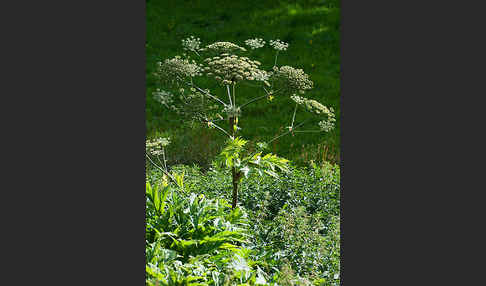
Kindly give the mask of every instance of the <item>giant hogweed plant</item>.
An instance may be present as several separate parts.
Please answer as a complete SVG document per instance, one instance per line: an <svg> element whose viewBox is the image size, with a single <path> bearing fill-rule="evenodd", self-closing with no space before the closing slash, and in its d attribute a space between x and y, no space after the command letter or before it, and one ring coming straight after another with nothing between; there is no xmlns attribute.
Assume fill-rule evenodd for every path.
<svg viewBox="0 0 486 286"><path fill-rule="evenodd" d="M252 172L278 177L277 171L288 171L289 161L274 154L266 153L267 145L285 135L303 132L328 132L334 128L335 117L333 109L325 106L315 100L305 97L306 91L313 89L313 83L303 70L289 66L278 66L278 55L288 49L288 44L278 40L270 40L268 45L276 51L272 69L264 70L259 62L244 55L249 52L246 48L230 42L216 42L202 47L200 39L192 36L182 41L184 54L157 63L155 75L161 86L153 94L154 98L169 110L175 112L189 121L201 123L211 129L217 130L229 138L217 161L221 165L231 170L233 186L232 207L236 207L238 199L238 187L242 179ZM289 125L283 133L266 142L258 142L256 151L251 153L244 147L248 141L238 136L240 129L239 122L244 110L250 106L265 99L270 101L280 97L289 97L296 104L293 113L289 115ZM165 154L163 148L146 154L148 159L175 182L176 178L169 174L166 164ZM296 116L298 110L304 110L315 114L318 119L318 124L309 130L303 130L308 120L297 123ZM237 90L240 85L248 85L255 88L255 97L241 104ZM245 40L245 45L254 50L262 48L266 45L266 41L257 38ZM216 81L220 87L212 91L201 86L199 82L203 78ZM165 145L165 139L147 142L154 147ZM150 156L163 156L162 161L155 159Z"/></svg>

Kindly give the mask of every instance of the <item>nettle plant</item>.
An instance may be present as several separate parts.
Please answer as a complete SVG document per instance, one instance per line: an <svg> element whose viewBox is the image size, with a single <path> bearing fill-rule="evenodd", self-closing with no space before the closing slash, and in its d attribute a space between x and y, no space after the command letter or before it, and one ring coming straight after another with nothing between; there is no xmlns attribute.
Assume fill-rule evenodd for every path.
<svg viewBox="0 0 486 286"><path fill-rule="evenodd" d="M278 178L277 171L288 171L289 161L274 154L266 152L268 144L285 135L302 132L330 132L334 127L335 117L333 108L329 108L314 100L305 97L306 91L313 89L313 83L304 71L290 66L277 66L278 54L287 50L288 44L277 39L269 41L269 46L276 51L271 70L264 70L260 62L244 55L249 52L246 48L230 42L216 42L202 47L200 39L192 36L182 41L184 54L157 63L155 75L161 86L153 94L154 98L169 110L173 111L189 121L202 123L209 128L217 130L229 138L216 162L231 170L233 186L232 203L233 209L237 204L238 186L243 178L254 172L261 174L265 173ZM256 151L251 153L245 147L248 141L238 136L240 118L244 118L243 111L251 105L265 99L271 101L274 97L290 97L295 104L294 113L289 115L290 124L283 133L266 142L257 142ZM147 158L170 178L162 145L167 145L165 139L158 139L147 143L152 149L148 149ZM295 119L299 107L316 115L319 119L318 126L312 130L300 130L308 120L297 123ZM255 88L257 96L241 104L238 95L237 89L242 83ZM267 42L262 39L247 39L244 44L252 50L263 48ZM199 85L203 78L217 83L219 87L212 91ZM149 155L156 156L162 155L163 159L157 164L155 158L151 159Z"/></svg>

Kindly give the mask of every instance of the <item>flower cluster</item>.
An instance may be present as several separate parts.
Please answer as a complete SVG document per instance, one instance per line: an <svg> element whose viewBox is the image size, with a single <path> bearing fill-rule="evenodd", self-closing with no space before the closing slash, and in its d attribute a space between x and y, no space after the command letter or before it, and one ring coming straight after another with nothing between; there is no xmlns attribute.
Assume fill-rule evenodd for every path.
<svg viewBox="0 0 486 286"><path fill-rule="evenodd" d="M173 102L173 94L164 90L156 89L156 91L152 93L154 97L155 100L164 105L167 107Z"/></svg>
<svg viewBox="0 0 486 286"><path fill-rule="evenodd" d="M170 138L164 138L160 137L162 138L158 138L151 140L147 140L146 143L146 152L154 156L157 156L163 154L163 148L169 145L170 143Z"/></svg>
<svg viewBox="0 0 486 286"><path fill-rule="evenodd" d="M163 79L174 82L182 80L188 77L193 77L202 75L201 70L201 65L198 65L194 60L190 62L188 59L182 59L179 55L171 59L166 59L163 63L158 61L156 75Z"/></svg>
<svg viewBox="0 0 486 286"><path fill-rule="evenodd" d="M296 95L292 95L294 96L291 96L291 99L295 102L300 105L304 105L305 103L305 101L306 99L302 97Z"/></svg>
<svg viewBox="0 0 486 286"><path fill-rule="evenodd" d="M298 96L294 95L290 98L298 104L304 106L308 111L318 115L326 115L326 120L323 120L318 123L321 130L327 132L331 131L334 127L334 122L336 121L334 112L333 108L328 108L320 103L314 100L305 98Z"/></svg>
<svg viewBox="0 0 486 286"><path fill-rule="evenodd" d="M310 112L314 113L318 115L324 114L328 115L332 113L332 108L330 109L318 102L314 100L294 95L290 97L293 101L300 105L302 105Z"/></svg>
<svg viewBox="0 0 486 286"><path fill-rule="evenodd" d="M310 80L308 75L301 69L296 69L292 67L288 66L283 66L279 68L277 67L272 68L274 69L273 76L275 80L283 84L286 90L291 93L297 93L303 94L307 90L313 88L313 82Z"/></svg>
<svg viewBox="0 0 486 286"><path fill-rule="evenodd" d="M324 120L319 122L319 126L321 130L321 131L328 132L334 129L334 126L335 118L333 117L326 120ZM332 119L334 120L329 120Z"/></svg>
<svg viewBox="0 0 486 286"><path fill-rule="evenodd" d="M279 51L283 51L287 50L288 46L288 43L283 42L278 39L276 40L270 40L269 44L276 50Z"/></svg>
<svg viewBox="0 0 486 286"><path fill-rule="evenodd" d="M223 53L237 51L246 51L246 49L235 44L230 42L216 42L207 46L205 47L207 48L202 49L203 51L210 50L220 53Z"/></svg>
<svg viewBox="0 0 486 286"><path fill-rule="evenodd" d="M200 40L200 38L196 38L193 36L190 37L182 40L182 45L184 50L192 51L194 52L198 51L201 43Z"/></svg>
<svg viewBox="0 0 486 286"><path fill-rule="evenodd" d="M262 70L256 70L252 72L252 76L256 81L260 81L264 82L269 86L268 80L270 75L266 71Z"/></svg>
<svg viewBox="0 0 486 286"><path fill-rule="evenodd" d="M245 44L251 48L251 49L255 49L260 48L264 46L266 42L262 39L260 38L257 38L253 39L249 39L245 41Z"/></svg>
<svg viewBox="0 0 486 286"><path fill-rule="evenodd" d="M205 59L208 66L204 68L208 76L214 76L216 80L220 81L223 85L232 84L242 80L256 80L257 76L259 80L267 78L264 71L258 69L258 66L262 64L258 61L254 61L246 57L242 57L234 55L230 55L225 53L218 57L219 56Z"/></svg>

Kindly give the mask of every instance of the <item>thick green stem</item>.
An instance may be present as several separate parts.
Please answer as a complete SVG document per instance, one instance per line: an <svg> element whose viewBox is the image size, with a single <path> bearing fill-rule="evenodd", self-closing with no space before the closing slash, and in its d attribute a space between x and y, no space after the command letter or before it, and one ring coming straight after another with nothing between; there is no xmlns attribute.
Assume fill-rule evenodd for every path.
<svg viewBox="0 0 486 286"><path fill-rule="evenodd" d="M238 190L238 181L236 169L234 166L232 169L233 193L232 194L232 209L234 209L235 208L237 204Z"/></svg>
<svg viewBox="0 0 486 286"><path fill-rule="evenodd" d="M238 185L241 174L235 167L232 167L232 183L233 187L232 198L232 210L236 207L238 199ZM229 125L234 138L236 138L236 129L235 127L237 118L235 117L230 117L229 120Z"/></svg>

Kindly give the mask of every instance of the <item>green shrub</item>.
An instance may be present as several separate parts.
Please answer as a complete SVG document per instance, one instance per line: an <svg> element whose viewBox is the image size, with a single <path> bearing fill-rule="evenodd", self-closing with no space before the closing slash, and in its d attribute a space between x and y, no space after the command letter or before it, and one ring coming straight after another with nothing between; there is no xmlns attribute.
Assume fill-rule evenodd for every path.
<svg viewBox="0 0 486 286"><path fill-rule="evenodd" d="M339 187L340 171L337 165L326 164L307 168L291 168L290 172L276 180L270 176L250 175L242 190L241 207L248 215L248 239L245 247L251 250L247 258L257 265L275 281L282 280L278 285L301 285L312 282L318 285L339 285L340 250L339 237L339 201L340 191ZM186 191L203 194L212 199L231 200L231 180L227 170L214 167L204 173L198 166L173 166L172 171L184 174ZM150 169L147 174L150 181L154 183L160 182L161 172ZM290 280L293 284L286 284Z"/></svg>
<svg viewBox="0 0 486 286"><path fill-rule="evenodd" d="M231 209L230 205L223 199L210 200L203 195L192 193L188 196L179 193L168 184L162 183L153 186L147 181L146 190L147 201L146 208L146 269L148 285L229 285L226 283L247 283L247 285L271 285L266 282L267 275L250 259L250 250L244 247L248 239L246 213L240 208Z"/></svg>

